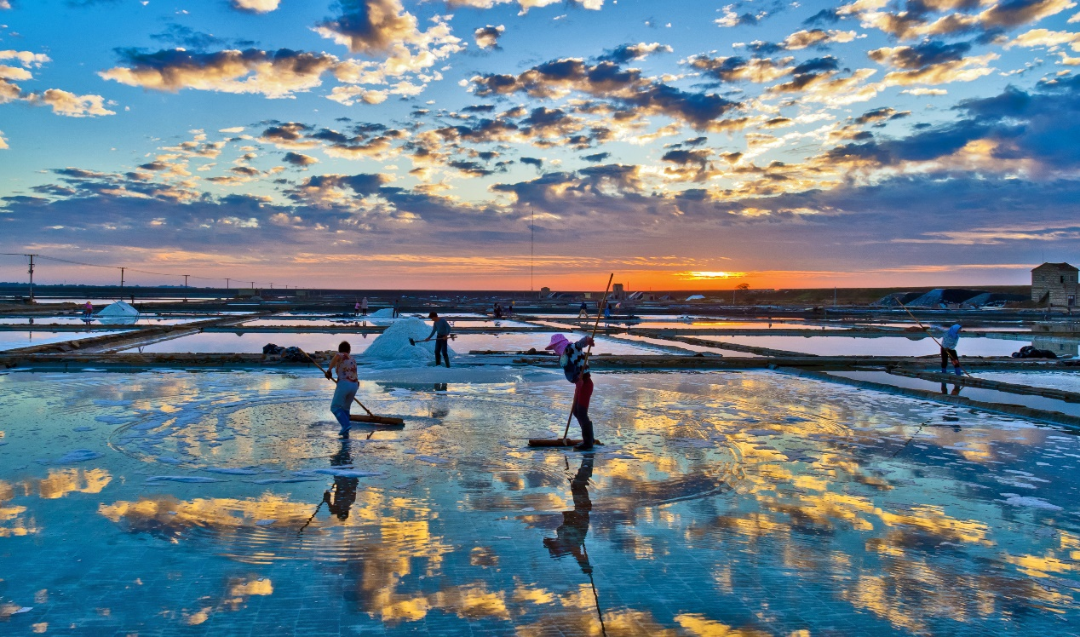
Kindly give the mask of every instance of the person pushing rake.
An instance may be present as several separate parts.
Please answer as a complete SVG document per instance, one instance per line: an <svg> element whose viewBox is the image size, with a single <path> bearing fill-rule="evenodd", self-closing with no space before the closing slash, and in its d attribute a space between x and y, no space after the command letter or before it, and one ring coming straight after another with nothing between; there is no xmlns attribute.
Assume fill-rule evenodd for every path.
<svg viewBox="0 0 1080 637"><path fill-rule="evenodd" d="M550 344L544 348L553 351L559 357L566 379L575 385L575 393L573 401L572 414L577 419L582 432L582 442L574 447L575 451L592 451L595 442L592 423L588 413L590 402L594 387L588 367L588 350L594 343L593 336L587 336L572 344L563 334L556 334L551 337Z"/></svg>

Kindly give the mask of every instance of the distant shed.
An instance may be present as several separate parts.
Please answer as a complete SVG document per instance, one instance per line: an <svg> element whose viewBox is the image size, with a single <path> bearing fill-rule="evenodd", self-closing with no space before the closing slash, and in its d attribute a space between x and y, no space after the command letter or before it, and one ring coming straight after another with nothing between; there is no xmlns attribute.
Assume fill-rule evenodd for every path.
<svg viewBox="0 0 1080 637"><path fill-rule="evenodd" d="M1078 290L1078 268L1066 263L1045 263L1032 270L1032 300L1039 304L1075 307Z"/></svg>

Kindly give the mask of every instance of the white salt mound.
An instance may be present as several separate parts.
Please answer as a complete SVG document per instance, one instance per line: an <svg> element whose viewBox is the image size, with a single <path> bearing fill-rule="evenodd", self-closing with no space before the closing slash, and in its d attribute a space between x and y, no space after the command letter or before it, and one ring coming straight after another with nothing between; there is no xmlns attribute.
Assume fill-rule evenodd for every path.
<svg viewBox="0 0 1080 637"><path fill-rule="evenodd" d="M393 308L384 308L371 313L368 316L372 318L393 318Z"/></svg>
<svg viewBox="0 0 1080 637"><path fill-rule="evenodd" d="M380 335L372 343L359 357L366 362L395 367L412 367L432 364L434 360L434 341L420 343L431 333L431 325L417 318L403 318L393 323ZM449 354L452 360L457 357L452 347ZM418 343L414 346L409 344L410 337Z"/></svg>

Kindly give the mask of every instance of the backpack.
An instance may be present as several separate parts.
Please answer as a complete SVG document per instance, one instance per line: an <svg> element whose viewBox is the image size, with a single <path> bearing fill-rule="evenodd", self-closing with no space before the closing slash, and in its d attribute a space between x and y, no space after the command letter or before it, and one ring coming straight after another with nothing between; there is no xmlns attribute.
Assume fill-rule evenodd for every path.
<svg viewBox="0 0 1080 637"><path fill-rule="evenodd" d="M561 356L559 361L568 382L575 383L582 374L582 368L573 358L571 354L577 349L572 345L566 348Z"/></svg>

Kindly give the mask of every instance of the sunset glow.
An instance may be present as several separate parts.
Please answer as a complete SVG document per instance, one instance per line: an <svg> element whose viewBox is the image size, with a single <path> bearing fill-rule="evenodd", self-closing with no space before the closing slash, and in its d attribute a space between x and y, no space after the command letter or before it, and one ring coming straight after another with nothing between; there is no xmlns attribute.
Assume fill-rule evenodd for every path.
<svg viewBox="0 0 1080 637"><path fill-rule="evenodd" d="M177 284L185 273L200 285L223 285L226 279L274 285L442 289L590 287L612 269L638 289L689 289L746 282L755 287L1015 284L1026 282L1031 264L1073 259L1080 230L1080 88L1077 8L1066 0L1029 0L929 3L908 0L795 4L612 1L348 0L317 2L207 2L178 11L159 2L0 1L0 205L5 245L0 280L22 281L28 252L89 265L42 260L40 282L119 283L119 267L131 268L130 285Z"/></svg>

